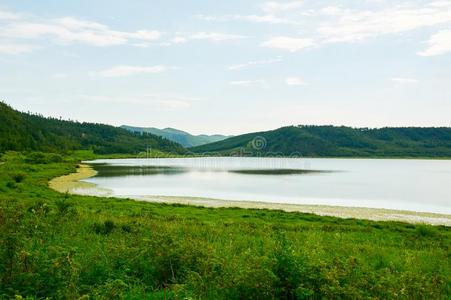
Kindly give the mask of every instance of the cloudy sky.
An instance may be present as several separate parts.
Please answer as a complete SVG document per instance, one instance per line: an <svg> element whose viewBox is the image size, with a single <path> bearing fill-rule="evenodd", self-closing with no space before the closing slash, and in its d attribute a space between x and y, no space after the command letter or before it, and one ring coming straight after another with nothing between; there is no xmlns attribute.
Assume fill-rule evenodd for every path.
<svg viewBox="0 0 451 300"><path fill-rule="evenodd" d="M0 99L20 110L83 121L93 121L117 125L125 124L140 126L173 127L196 133L215 133L236 134L296 124L327 124L371 127L412 125L419 126L451 126L451 1L397 0L314 1L196 0L191 1L113 0L0 0Z"/></svg>

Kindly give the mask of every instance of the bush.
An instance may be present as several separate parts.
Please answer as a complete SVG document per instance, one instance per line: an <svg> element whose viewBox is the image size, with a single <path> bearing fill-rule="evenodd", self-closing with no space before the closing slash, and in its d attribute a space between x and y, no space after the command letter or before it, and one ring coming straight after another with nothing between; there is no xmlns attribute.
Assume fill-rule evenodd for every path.
<svg viewBox="0 0 451 300"><path fill-rule="evenodd" d="M23 173L18 173L13 175L12 176L13 180L17 183L18 183L22 182L25 178L25 174Z"/></svg>
<svg viewBox="0 0 451 300"><path fill-rule="evenodd" d="M39 201L37 202L28 208L28 212L38 215L45 215L49 213L50 211L48 204L42 201Z"/></svg>
<svg viewBox="0 0 451 300"><path fill-rule="evenodd" d="M74 205L66 199L59 199L55 201L55 204L59 213L59 214L64 215L71 213L73 213L76 211Z"/></svg>
<svg viewBox="0 0 451 300"><path fill-rule="evenodd" d="M12 182L10 181L6 183L6 187L10 189L14 189L18 186L14 183L16 182Z"/></svg>
<svg viewBox="0 0 451 300"><path fill-rule="evenodd" d="M416 233L420 236L425 237L430 237L435 235L435 230L433 226L423 225L418 225L416 229Z"/></svg>
<svg viewBox="0 0 451 300"><path fill-rule="evenodd" d="M45 164L62 162L63 160L62 156L58 154L52 153L32 152L27 155L25 159L26 162L32 164Z"/></svg>
<svg viewBox="0 0 451 300"><path fill-rule="evenodd" d="M95 233L100 234L107 235L111 233L116 227L115 222L111 220L107 220L102 223L96 223L93 225L93 229Z"/></svg>

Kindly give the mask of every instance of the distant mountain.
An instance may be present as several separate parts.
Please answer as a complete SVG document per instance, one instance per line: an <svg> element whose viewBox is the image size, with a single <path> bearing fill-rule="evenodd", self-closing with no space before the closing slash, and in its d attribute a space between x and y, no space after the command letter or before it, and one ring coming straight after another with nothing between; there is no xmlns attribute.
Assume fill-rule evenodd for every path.
<svg viewBox="0 0 451 300"><path fill-rule="evenodd" d="M205 153L251 155L282 155L287 156L294 155L322 157L446 157L451 158L451 128L418 128L414 127L398 128L387 128L375 129L326 126L291 126L269 131L251 133L237 136L221 141L188 149L197 153Z"/></svg>
<svg viewBox="0 0 451 300"><path fill-rule="evenodd" d="M97 153L102 153L106 154L115 153L137 153L146 151L150 147L151 149L174 153L185 153L186 151L181 145L152 134L134 134L124 129L107 125L90 123L83 123L52 118L47 118L40 115L20 112L0 101L0 153L9 150L20 151L35 150L33 151L56 152L74 150L90 149Z"/></svg>
<svg viewBox="0 0 451 300"><path fill-rule="evenodd" d="M150 127L151 128L135 127L124 125L120 127L128 130L132 132L136 132L140 133L145 132L160 136L172 141L176 142L180 144L185 147L193 147L215 142L223 140L232 136L216 135L193 135L187 132L176 129L170 128L161 129Z"/></svg>

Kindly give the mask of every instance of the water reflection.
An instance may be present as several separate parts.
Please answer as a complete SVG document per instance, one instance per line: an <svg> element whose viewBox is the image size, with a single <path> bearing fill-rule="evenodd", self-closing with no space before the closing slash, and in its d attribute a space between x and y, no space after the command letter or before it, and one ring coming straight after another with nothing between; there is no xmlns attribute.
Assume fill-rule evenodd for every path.
<svg viewBox="0 0 451 300"><path fill-rule="evenodd" d="M322 173L333 172L331 171L315 170L293 169L254 169L252 170L245 169L241 170L231 170L228 172L247 175L300 175L305 174Z"/></svg>
<svg viewBox="0 0 451 300"><path fill-rule="evenodd" d="M235 169L231 170L221 169L193 168L174 166L162 166L140 165L139 166L127 165L92 164L92 166L98 173L95 177L109 177L132 176L159 175L161 174L166 175L175 175L192 172L227 172L246 175L296 175L333 172L332 171L297 169Z"/></svg>
<svg viewBox="0 0 451 300"><path fill-rule="evenodd" d="M170 175L174 175L181 174L189 172L189 168L166 166L131 166L123 165L117 166L105 164L92 164L93 168L99 173L95 177L110 177L133 176L158 175L159 174Z"/></svg>

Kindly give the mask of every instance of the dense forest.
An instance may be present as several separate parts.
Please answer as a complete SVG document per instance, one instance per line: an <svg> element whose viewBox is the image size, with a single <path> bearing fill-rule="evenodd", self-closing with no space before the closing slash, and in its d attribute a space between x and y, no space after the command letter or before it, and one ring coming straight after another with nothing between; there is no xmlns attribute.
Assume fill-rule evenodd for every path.
<svg viewBox="0 0 451 300"><path fill-rule="evenodd" d="M180 145L155 135L148 133L133 133L124 129L107 125L91 123L68 121L52 118L46 118L40 115L20 112L15 110L3 102L0 102L0 153L7 150L24 151L28 150L50 152L60 152L83 149L92 150L96 153L102 154L119 153L136 153L145 151L149 148L166 152L179 153L183 153L187 151Z"/></svg>
<svg viewBox="0 0 451 300"><path fill-rule="evenodd" d="M267 155L335 157L451 157L451 128L418 128L414 127L398 128L384 128L378 129L325 126L291 126L269 131L245 134L214 143L192 148L190 150L197 153L237 154L244 155Z"/></svg>
<svg viewBox="0 0 451 300"><path fill-rule="evenodd" d="M232 136L226 136L217 134L215 135L207 135L203 134L199 135L193 135L187 132L180 130L172 128L168 128L160 129L151 127L147 128L139 127L135 127L124 125L120 127L130 131L139 133L144 132L149 133L160 136L180 144L185 147L193 147L215 142L223 140Z"/></svg>

